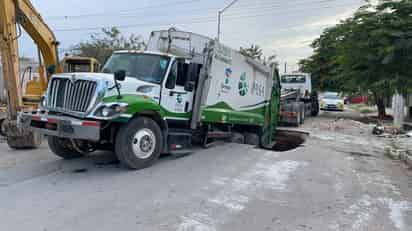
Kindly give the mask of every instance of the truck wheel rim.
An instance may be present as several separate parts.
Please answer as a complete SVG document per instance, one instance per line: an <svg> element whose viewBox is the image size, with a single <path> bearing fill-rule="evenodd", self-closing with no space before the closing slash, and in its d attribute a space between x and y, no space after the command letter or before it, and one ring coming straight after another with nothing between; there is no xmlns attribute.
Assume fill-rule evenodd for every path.
<svg viewBox="0 0 412 231"><path fill-rule="evenodd" d="M151 130L147 129L140 129L135 135L133 139L132 144L133 151L136 156L141 159L146 159L150 157L153 153L155 149L156 145L156 141L154 133Z"/></svg>

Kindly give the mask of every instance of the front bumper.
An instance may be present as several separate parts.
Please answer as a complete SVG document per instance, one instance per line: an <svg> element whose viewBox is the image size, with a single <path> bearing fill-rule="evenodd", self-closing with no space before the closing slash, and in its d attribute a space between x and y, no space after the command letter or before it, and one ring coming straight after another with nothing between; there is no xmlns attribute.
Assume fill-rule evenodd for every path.
<svg viewBox="0 0 412 231"><path fill-rule="evenodd" d="M327 104L325 105L321 105L321 110L325 110L338 111L342 111L344 110L344 106L342 105L331 104Z"/></svg>
<svg viewBox="0 0 412 231"><path fill-rule="evenodd" d="M64 138L85 140L94 141L99 141L100 137L101 123L96 121L88 120L82 120L71 117L65 116L60 116L50 115L45 112L36 112L32 113L20 113L18 121L18 125L25 128L30 128L34 131L38 132L45 135L54 136Z"/></svg>

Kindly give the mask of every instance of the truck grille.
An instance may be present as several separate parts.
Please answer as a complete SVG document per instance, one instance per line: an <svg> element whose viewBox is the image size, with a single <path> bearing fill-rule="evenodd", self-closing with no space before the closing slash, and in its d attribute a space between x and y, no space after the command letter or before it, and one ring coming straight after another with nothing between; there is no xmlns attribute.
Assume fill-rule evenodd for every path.
<svg viewBox="0 0 412 231"><path fill-rule="evenodd" d="M95 94L97 84L93 81L83 80L77 80L73 82L69 79L58 78L54 78L51 82L49 90L48 100L47 104L48 108L57 110L58 111L84 113L86 112L92 102L93 98Z"/></svg>

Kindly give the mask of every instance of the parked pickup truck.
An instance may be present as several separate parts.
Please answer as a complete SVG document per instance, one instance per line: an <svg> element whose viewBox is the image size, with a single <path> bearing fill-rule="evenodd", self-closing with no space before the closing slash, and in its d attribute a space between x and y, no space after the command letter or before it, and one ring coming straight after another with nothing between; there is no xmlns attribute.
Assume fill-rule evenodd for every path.
<svg viewBox="0 0 412 231"><path fill-rule="evenodd" d="M20 126L29 126L34 130L48 136L48 143L52 152L65 159L75 158L100 149L113 150L122 164L133 169L140 169L152 165L158 158L161 153L172 153L187 152L193 143L200 143L206 147L218 139L229 139L235 142L271 147L279 109L280 84L277 72L226 46L206 37L188 32L167 30L151 32L147 51L117 51L108 60L102 69L104 73L83 73L57 74L52 76L40 110L21 114L19 120Z"/></svg>

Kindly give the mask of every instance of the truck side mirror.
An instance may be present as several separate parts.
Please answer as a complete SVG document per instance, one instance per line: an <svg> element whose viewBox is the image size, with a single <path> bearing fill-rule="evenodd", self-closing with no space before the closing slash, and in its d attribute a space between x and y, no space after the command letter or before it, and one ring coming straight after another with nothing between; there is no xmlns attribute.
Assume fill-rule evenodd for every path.
<svg viewBox="0 0 412 231"><path fill-rule="evenodd" d="M193 92L195 87L195 83L192 81L187 81L184 87L184 90L188 92Z"/></svg>
<svg viewBox="0 0 412 231"><path fill-rule="evenodd" d="M126 77L126 71L122 70L118 70L120 71L116 71L114 74L114 79L118 81L124 81Z"/></svg>

